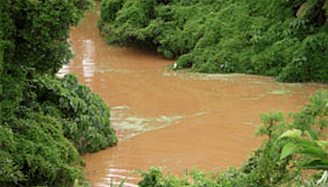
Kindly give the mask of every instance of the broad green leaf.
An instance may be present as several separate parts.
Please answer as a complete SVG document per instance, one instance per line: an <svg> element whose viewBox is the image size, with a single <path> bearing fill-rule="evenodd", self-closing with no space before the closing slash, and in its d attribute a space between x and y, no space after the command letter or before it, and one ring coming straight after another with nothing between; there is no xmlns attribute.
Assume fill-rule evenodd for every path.
<svg viewBox="0 0 328 187"><path fill-rule="evenodd" d="M316 141L314 141L307 139L296 139L292 142L299 148L299 154L303 154L311 157L318 158L322 158L322 159L326 158L327 154L318 144Z"/></svg>
<svg viewBox="0 0 328 187"><path fill-rule="evenodd" d="M298 149L298 146L291 142L289 143L288 143L283 147L280 157L280 159L283 159L293 154L297 153Z"/></svg>
<svg viewBox="0 0 328 187"><path fill-rule="evenodd" d="M315 147L316 146L304 147L301 148L299 153L302 154L313 157L318 158L319 158L323 159L327 157L327 153L320 147L318 145Z"/></svg>
<svg viewBox="0 0 328 187"><path fill-rule="evenodd" d="M326 152L328 152L328 141L327 141L320 140L315 142Z"/></svg>
<svg viewBox="0 0 328 187"><path fill-rule="evenodd" d="M318 136L315 132L309 131L307 131L303 132L313 140L318 140Z"/></svg>
<svg viewBox="0 0 328 187"><path fill-rule="evenodd" d="M297 129L292 129L294 130L288 130L282 134L279 138L279 139L287 137L292 138L300 138L302 134L302 131Z"/></svg>
<svg viewBox="0 0 328 187"><path fill-rule="evenodd" d="M322 160L313 160L309 162L303 164L300 166L304 169L313 169L324 170L328 170L328 160L326 159Z"/></svg>

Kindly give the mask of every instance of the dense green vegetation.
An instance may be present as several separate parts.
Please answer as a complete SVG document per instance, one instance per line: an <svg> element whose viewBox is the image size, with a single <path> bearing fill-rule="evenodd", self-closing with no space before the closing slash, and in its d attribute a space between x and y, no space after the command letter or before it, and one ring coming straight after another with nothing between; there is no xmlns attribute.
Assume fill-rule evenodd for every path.
<svg viewBox="0 0 328 187"><path fill-rule="evenodd" d="M197 171L193 171L184 178L180 179L172 175L167 176L162 173L161 169L154 169L143 173L143 180L139 182L139 186L144 187L182 187L180 186L189 187L264 187L315 187L327 185L324 183L317 184L316 180L320 178L320 171L324 170L328 170L327 164L328 152L328 142L324 134L326 128L328 124L328 91L323 91L310 98L310 102L304 109L297 113L291 113L287 118L280 112L264 114L261 117L263 124L257 132L257 135L266 136L260 148L254 151L253 155L244 163L240 169L231 169L227 171L209 178L201 172ZM319 173L315 173L312 178L303 178L302 169L318 169Z"/></svg>
<svg viewBox="0 0 328 187"><path fill-rule="evenodd" d="M109 121L109 110L100 97L90 92L88 88L79 84L74 76L68 75L61 79L54 76L63 65L68 63L72 55L68 41L70 27L77 25L82 18L84 13L93 3L89 0L58 0L54 1L32 0L0 0L0 7L0 186L71 186L79 181L83 181L84 175L81 169L84 164L80 157L79 153L92 152L105 148L117 142L114 131L111 127Z"/></svg>
<svg viewBox="0 0 328 187"><path fill-rule="evenodd" d="M280 81L297 82L328 82L328 24L327 20L328 12L328 2L324 0L242 0L236 1L230 0L102 0L100 27L101 32L105 34L105 39L108 44L151 46L168 58L177 58L177 68L191 68L191 71L212 73L221 72L236 72L274 76Z"/></svg>
<svg viewBox="0 0 328 187"><path fill-rule="evenodd" d="M77 25L92 4L91 0L58 0L54 1L34 0L0 0L0 186L76 186L84 183L83 165L80 154L97 151L116 144L115 132L110 125L109 109L99 96L92 93L86 86L80 85L72 74L59 79L56 74L63 64L67 64L72 56L68 40L70 27ZM281 0L271 1L191 0L102 0L100 28L106 36L106 41L111 44L140 44L148 46L156 46L157 50L168 58L177 58L178 68L191 67L195 72L242 72L274 76L283 81L305 81L328 82L328 26L326 21L328 4L326 0ZM143 174L144 178L138 183L142 187L169 187L192 186L198 187L211 186L225 187L246 186L254 187L261 186L317 186L314 182L315 178L308 180L302 179L302 169L310 169L327 170L328 146L322 133L328 123L328 92L319 92L303 110L285 118L280 112L262 115L263 126L259 129L258 134L266 137L261 146L240 169L232 169L208 179L202 172L193 171L184 178L179 179L171 175L167 177L157 168Z"/></svg>

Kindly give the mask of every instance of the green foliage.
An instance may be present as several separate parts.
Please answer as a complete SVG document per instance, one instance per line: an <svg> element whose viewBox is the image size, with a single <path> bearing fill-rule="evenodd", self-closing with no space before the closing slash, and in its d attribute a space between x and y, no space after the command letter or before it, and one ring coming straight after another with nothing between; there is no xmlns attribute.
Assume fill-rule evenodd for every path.
<svg viewBox="0 0 328 187"><path fill-rule="evenodd" d="M106 43L111 44L117 44L121 45L132 44L155 46L158 52L169 58L177 58L178 68L191 67L192 71L212 73L221 72L237 72L275 76L279 81L298 82L306 82L310 81L321 82L328 82L328 33L328 25L326 21L328 6L325 0L299 0L295 1L275 0L264 1L260 0L249 1L245 0L237 1L225 0L221 1L177 0L160 1L146 0L102 0L101 17L99 24L100 29L105 35Z"/></svg>
<svg viewBox="0 0 328 187"><path fill-rule="evenodd" d="M2 0L0 5L2 8L3 13L7 18L6 22L8 26L5 25L5 36L14 46L5 57L4 61L7 63L12 63L19 64L23 68L32 71L45 72L54 74L60 69L62 65L68 63L72 54L69 48L68 37L69 39L69 31L71 26L76 26L79 21L83 17L83 13L90 7L92 1L86 0L73 0L69 1L65 0L48 1L36 0L17 0L13 1L9 0Z"/></svg>
<svg viewBox="0 0 328 187"><path fill-rule="evenodd" d="M51 2L40 0L19 0L15 1L7 0L0 1L1 27L0 49L1 69L0 83L3 92L0 92L0 112L4 119L15 119L14 112L18 110L19 104L22 100L25 80L33 76L34 74L43 73L55 74L63 65L69 62L71 56L68 40L70 27L76 25L82 17L84 13L88 8L92 4L90 0L75 0L69 1L65 0L51 1Z"/></svg>
<svg viewBox="0 0 328 187"><path fill-rule="evenodd" d="M84 13L93 3L89 0L58 0L54 1L34 0L0 0L0 7L0 186L85 186L84 174L82 168L85 164L80 158L79 153L94 152L115 144L117 140L109 120L109 109L98 95L91 93L89 88L79 84L74 76L69 75L62 79L55 77L55 75L62 65L68 63L72 56L68 39L71 26L76 26L82 18Z"/></svg>
<svg viewBox="0 0 328 187"><path fill-rule="evenodd" d="M4 52L4 43L3 34L4 36L3 31L2 16L2 11L0 8L0 79L2 76L2 71ZM2 92L2 85L0 85L0 95Z"/></svg>
<svg viewBox="0 0 328 187"><path fill-rule="evenodd" d="M0 126L1 141L1 149L0 153L1 159L0 186L35 186L39 185L50 186L69 186L73 183L75 179L80 178L84 176L79 167L81 161L78 153L72 144L64 137L60 122L53 117L34 112L29 112L29 117L24 119L18 119L9 126L7 123Z"/></svg>
<svg viewBox="0 0 328 187"><path fill-rule="evenodd" d="M65 186L70 186L78 179L83 182L83 172L81 168L84 164L80 159L79 153L93 152L98 151L112 145L116 144L117 140L114 131L110 125L109 120L109 110L105 104L99 96L90 92L90 89L85 86L78 84L75 76L68 75L61 79L54 76L42 75L35 76L37 77L26 82L18 108L14 112L14 118L8 119L2 118L1 133L0 145L3 146L0 153L2 164L1 163L0 182L0 186L32 186L36 185Z"/></svg>
<svg viewBox="0 0 328 187"><path fill-rule="evenodd" d="M110 125L109 110L107 106L99 96L91 92L89 88L83 85L78 84L76 76L71 75L67 75L62 79L50 76L42 76L33 81L32 87L34 87L37 94L37 102L41 107L43 112L52 116L56 116L62 122L63 126L64 136L73 142L73 143L80 153L91 152L95 152L116 144L117 140L113 129Z"/></svg>
<svg viewBox="0 0 328 187"><path fill-rule="evenodd" d="M263 124L257 132L257 135L263 136L267 136L267 139L263 140L261 148L255 152L253 156L252 161L245 164L242 169L246 172L248 172L251 177L251 183L256 186L272 186L280 184L288 181L295 174L294 171L286 169L291 159L280 160L280 156L281 144L276 143L276 141L282 133L284 129L286 129L287 124L281 112L262 114L261 117ZM255 158L256 162L253 162Z"/></svg>
<svg viewBox="0 0 328 187"><path fill-rule="evenodd" d="M180 179L179 179L173 175L169 174L166 178L164 175L161 168L154 168L150 170L150 171L142 173L143 179L138 184L138 186L143 187L196 187L204 187L208 186L215 187L222 187L217 183L215 182L214 178L208 178L203 174L205 173L195 170L193 170L189 175L187 174L184 178ZM191 178L193 182L190 182L189 178Z"/></svg>
<svg viewBox="0 0 328 187"><path fill-rule="evenodd" d="M300 167L307 169L311 169L328 170L328 142L318 138L320 137L324 138L321 132L323 129L327 127L328 121L328 91L324 92L318 92L318 94L310 99L312 102L306 106L306 108L299 113L295 115L295 120L292 125L295 129L286 131L285 133L281 135L280 139L287 139L288 141L284 146L281 153L281 160L291 155L300 154L304 156L304 158L300 160Z"/></svg>
<svg viewBox="0 0 328 187"><path fill-rule="evenodd" d="M298 113L291 114L294 120L291 124L291 128L295 129L299 129L303 132L307 133L308 134L313 138L311 139L318 139L318 137L325 137L324 133L321 131L328 126L328 118L327 120L328 112L328 104L327 106L328 98L328 91L321 91L323 92L318 92L315 96L311 96L309 99L311 102L308 103L305 108Z"/></svg>
<svg viewBox="0 0 328 187"><path fill-rule="evenodd" d="M15 141L14 140L14 135L12 131L12 130L7 127L3 126L0 126L0 143L1 147L0 154L1 159L0 163L0 170L1 168L0 175L0 180L1 178L0 184L5 182L6 181L11 181L12 183L16 183L19 181L24 179L24 175L23 174L18 168L15 164L12 158L12 156L10 152L14 152L17 150L17 146Z"/></svg>

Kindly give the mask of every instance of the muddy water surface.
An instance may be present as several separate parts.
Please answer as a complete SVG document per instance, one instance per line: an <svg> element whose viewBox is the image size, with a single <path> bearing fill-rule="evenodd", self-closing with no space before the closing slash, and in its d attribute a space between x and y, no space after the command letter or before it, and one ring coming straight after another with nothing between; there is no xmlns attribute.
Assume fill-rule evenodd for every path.
<svg viewBox="0 0 328 187"><path fill-rule="evenodd" d="M112 124L117 131L120 141L117 146L94 154L89 154L83 157L87 164L85 171L88 179L93 186L109 186L112 177L116 182L129 176L126 186L135 186L136 182L135 175L130 172L139 169L148 169L153 166L162 166L174 173L181 174L187 168L197 167L206 170L222 170L229 166L238 166L247 159L252 150L260 145L260 139L254 137L253 133L259 123L259 113L277 110L286 111L297 110L306 103L308 96L320 89L325 89L324 85L306 84L284 84L278 83L267 77L239 75L215 75L180 73L166 71L165 67L175 62L166 60L155 54L128 48L119 48L106 46L97 29L98 12L87 14L83 23L77 28L72 30L70 39L75 56L70 65L63 68L59 74L73 73L78 76L79 81L90 86L92 90L100 95L111 108L111 114Z"/></svg>

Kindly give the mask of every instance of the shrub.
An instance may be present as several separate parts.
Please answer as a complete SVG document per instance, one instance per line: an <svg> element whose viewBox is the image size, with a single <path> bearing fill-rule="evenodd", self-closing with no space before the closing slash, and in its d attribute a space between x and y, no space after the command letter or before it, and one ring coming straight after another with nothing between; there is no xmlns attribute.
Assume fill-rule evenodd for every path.
<svg viewBox="0 0 328 187"><path fill-rule="evenodd" d="M35 93L37 93L37 101L43 113L54 116L62 122L64 135L67 139L71 140L80 153L95 152L116 144L117 141L114 130L110 125L110 116L108 107L99 96L91 92L89 88L83 85L78 84L76 76L71 75L67 75L62 79L50 76L39 77L33 81L32 87L35 87Z"/></svg>
<svg viewBox="0 0 328 187"><path fill-rule="evenodd" d="M71 186L78 178L80 182L84 182L84 175L81 169L84 165L80 158L79 153L95 152L116 144L117 140L114 131L110 125L108 108L99 96L90 92L90 89L77 83L77 79L73 75L68 75L61 79L54 76L43 75L26 82L19 104L14 112L14 117L9 119L1 118L2 122L0 126L0 141L1 149L0 154L1 160L0 185L3 186Z"/></svg>
<svg viewBox="0 0 328 187"><path fill-rule="evenodd" d="M106 43L124 45L130 44L147 45L152 45L156 47L158 52L169 58L177 58L178 68L187 68L192 67L191 71L212 73L221 72L237 72L275 76L279 81L298 82L328 82L327 71L327 31L328 25L326 21L328 3L323 0L312 1L308 0L291 1L275 0L266 1L256 0L248 1L244 0L238 1L225 0L221 1L200 1L196 0L190 1L181 0L163 1L103 0L101 12L100 29L105 35Z"/></svg>
<svg viewBox="0 0 328 187"><path fill-rule="evenodd" d="M0 5L5 19L3 21L5 24L5 38L13 44L13 48L6 50L9 53L4 58L5 63L13 63L18 64L27 70L55 74L63 65L68 63L72 55L69 48L70 44L68 43L69 31L71 26L76 26L82 18L84 13L91 6L91 1L87 0L74 0L70 1L62 0L52 1L30 0L18 0L14 1L6 0L2 0Z"/></svg>
<svg viewBox="0 0 328 187"><path fill-rule="evenodd" d="M79 179L85 175L82 172L79 168L81 161L78 153L72 144L63 135L61 124L59 121L52 117L47 115L41 115L38 113L29 112L29 117L24 119L18 119L13 123L9 124L3 124L0 126L1 140L0 139L1 149L0 153L1 159L0 186L36 186L40 185L49 186L71 186L76 179Z"/></svg>

